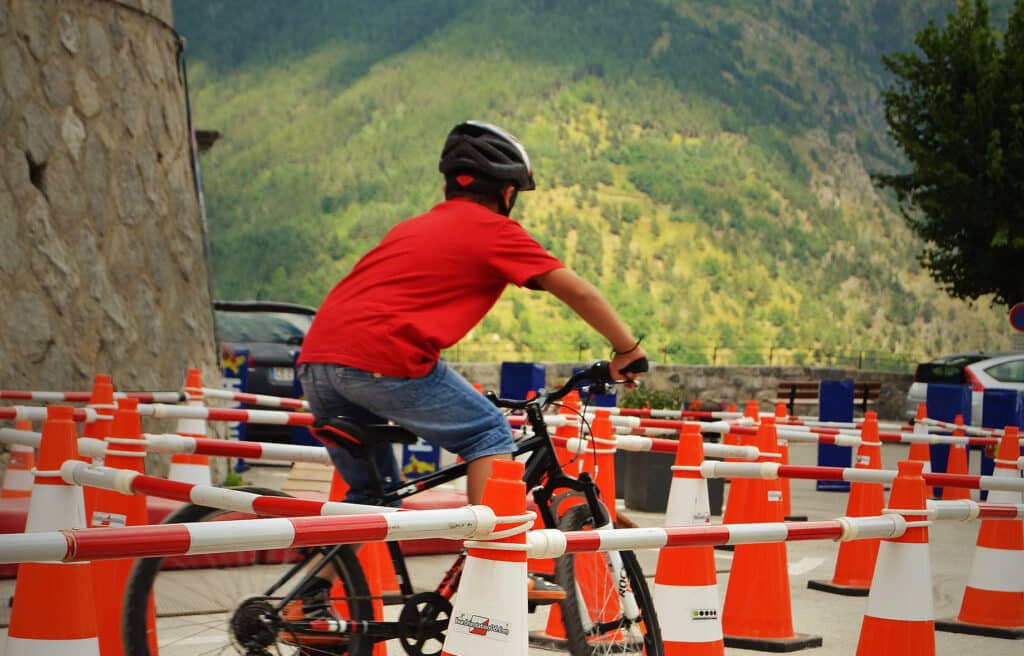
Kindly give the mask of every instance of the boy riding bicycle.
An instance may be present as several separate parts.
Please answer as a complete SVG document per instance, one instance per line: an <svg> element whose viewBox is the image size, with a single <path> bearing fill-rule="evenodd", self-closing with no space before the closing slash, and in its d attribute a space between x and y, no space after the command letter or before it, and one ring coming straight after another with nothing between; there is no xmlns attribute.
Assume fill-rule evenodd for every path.
<svg viewBox="0 0 1024 656"><path fill-rule="evenodd" d="M447 136L438 166L445 179L445 201L425 213L397 224L326 296L305 338L299 360L298 375L311 410L318 420L343 415L360 422L381 423L388 419L467 461L467 497L470 504L479 504L494 459L509 459L516 448L505 416L439 357L442 350L455 344L483 319L508 284L550 292L609 341L614 352L610 367L614 378L632 381L636 375L620 371L647 353L600 292L552 256L509 216L518 192L535 189L530 158L521 144L506 131L487 123L468 121L455 126ZM329 448L332 460L349 487L345 501L360 503L369 500L369 483L363 465L344 449ZM400 482L400 472L389 443L374 448L372 458L386 486ZM565 595L555 586L535 580L533 597L550 601Z"/></svg>

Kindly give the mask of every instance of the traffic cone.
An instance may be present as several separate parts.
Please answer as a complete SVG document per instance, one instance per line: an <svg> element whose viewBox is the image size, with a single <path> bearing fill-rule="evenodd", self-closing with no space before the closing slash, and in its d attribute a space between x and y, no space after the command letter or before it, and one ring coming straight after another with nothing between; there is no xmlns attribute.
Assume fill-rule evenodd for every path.
<svg viewBox="0 0 1024 656"><path fill-rule="evenodd" d="M22 563L19 568L5 652L6 656L37 656L41 654L99 656L96 619L93 603L93 582L89 563ZM58 473L64 461L77 459L77 429L72 420L73 408L64 406L49 406L43 427L36 473L25 532L44 532L86 527L81 487L66 484Z"/></svg>
<svg viewBox="0 0 1024 656"><path fill-rule="evenodd" d="M0 498L23 498L31 496L33 477L31 471L35 465L35 450L28 446L13 444L8 448L8 460L2 488L0 492ZM32 423L29 421L16 421L15 430L32 431Z"/></svg>
<svg viewBox="0 0 1024 656"><path fill-rule="evenodd" d="M120 656L125 653L121 637L121 621L124 591L134 559L96 561L92 563L93 579L96 583L95 591L95 605L100 647L103 656ZM139 400L132 398L117 399L117 406L106 441L108 446L104 464L109 467L145 473L145 448L142 440L141 421L137 408ZM91 527L118 527L143 525L148 523L148 518L146 497L141 495L126 495L112 490L100 489L95 491L92 514L88 518ZM155 608L151 598L147 628L151 651L156 644Z"/></svg>
<svg viewBox="0 0 1024 656"><path fill-rule="evenodd" d="M857 649L856 656L888 656L895 653L904 656L935 656L935 629L927 526L910 526L901 537L885 539L881 542ZM922 477L923 465L915 461L900 461L898 465L898 474L890 492L888 511L900 514L909 522L916 523L926 519L925 485Z"/></svg>
<svg viewBox="0 0 1024 656"><path fill-rule="evenodd" d="M783 516L786 521L807 521L808 517L804 515L796 516L792 514L790 480L787 478L780 478L782 494L782 502ZM776 450L780 453L779 463L783 465L790 465L789 454L788 440L782 437L778 437ZM775 419L777 423L785 421L788 416L786 405L780 402L775 405Z"/></svg>
<svg viewBox="0 0 1024 656"><path fill-rule="evenodd" d="M724 646L713 547L673 547L660 550L654 582L653 598L655 607L661 610L662 637L666 656L720 656L724 654ZM703 461L703 441L698 426L686 424L680 436L666 512L665 527L706 525L711 521L707 483L700 474L699 468Z"/></svg>
<svg viewBox="0 0 1024 656"><path fill-rule="evenodd" d="M879 547L879 539L860 539L840 542L834 575L831 581L808 580L808 588L848 596L868 596ZM854 517L878 516L884 506L884 489L881 483L852 482L845 516ZM857 449L855 469L881 469L881 446L876 412L867 411L861 432L861 442Z"/></svg>
<svg viewBox="0 0 1024 656"><path fill-rule="evenodd" d="M967 475L968 471L968 458L966 445L961 444L951 444L949 450L946 469L946 473ZM965 488L947 486L942 488L942 500L956 500L971 499L970 491ZM953 430L953 437L963 437L967 434L961 427ZM963 426L963 415L955 415L955 424L959 427Z"/></svg>
<svg viewBox="0 0 1024 656"><path fill-rule="evenodd" d="M587 472L594 480L598 488L600 496L608 510L613 525L617 519L615 506L616 492L614 462L615 447L602 441L611 441L615 439L614 429L611 423L609 409L597 409L593 420L590 426L591 442L580 456L580 472Z"/></svg>
<svg viewBox="0 0 1024 656"><path fill-rule="evenodd" d="M475 656L486 653L490 656L525 656L528 652L527 630L526 533L519 533L495 542L514 545L513 550L488 549L480 544L470 546L442 652L442 656ZM522 479L525 464L512 460L496 460L484 491L483 504L490 506L498 517L521 516L526 512L526 487ZM515 523L498 523L495 532L514 527Z"/></svg>
<svg viewBox="0 0 1024 656"><path fill-rule="evenodd" d="M908 459L914 461L919 461L923 463L923 473L931 473L931 464L930 447L928 443L922 442L913 442L910 446ZM923 420L927 418L927 411L925 403L919 403L917 409L916 417L913 432L916 434L928 434L928 428ZM931 486L926 486L926 492L927 498L936 498L936 490Z"/></svg>
<svg viewBox="0 0 1024 656"><path fill-rule="evenodd" d="M982 520L972 564L959 615L955 618L936 621L936 630L1011 639L1024 639L1024 521L1019 520ZM996 457L993 475L997 477L1020 478L1017 462L1020 455L1019 432L1015 426L1006 427ZM1022 504L1021 492L990 491L988 503Z"/></svg>
<svg viewBox="0 0 1024 656"><path fill-rule="evenodd" d="M170 468L167 476L169 480L191 483L201 485L212 485L208 456L193 454L173 454L171 460ZM203 398L201 374L199 369L191 368L187 371L184 389L187 406L203 406ZM178 420L176 433L189 437L206 438L206 422L202 419L183 419Z"/></svg>
<svg viewBox="0 0 1024 656"><path fill-rule="evenodd" d="M555 428L555 436L571 439L579 437L578 417L579 403L579 394L577 390L572 390L563 398L559 414L566 418L566 423ZM562 647L566 645L566 636L558 605L552 605L548 615L547 625L544 631L533 632L530 637L534 642ZM580 461L575 453L570 452L567 448L555 445L554 449L556 458L568 475L577 476L580 470ZM542 575L548 578L553 578L555 573L555 560L550 558L540 559L528 558L528 572ZM579 501L574 498L567 497L553 509L560 515ZM546 528L539 513L534 522L533 529L537 530Z"/></svg>
<svg viewBox="0 0 1024 656"><path fill-rule="evenodd" d="M96 420L85 424L82 431L83 437L103 441L108 437L115 411L114 390L111 377L105 374L97 374L94 379L88 406L96 411ZM84 487L83 492L86 520L90 521L95 505L95 498L98 492L98 488ZM104 460L103 456L92 457L92 463L98 465L104 465Z"/></svg>
<svg viewBox="0 0 1024 656"><path fill-rule="evenodd" d="M797 633L793 630L786 547L784 542L763 544L740 544L736 545L723 608L722 623L725 646L766 651L793 651L822 645L822 637ZM778 480L751 479L747 495L742 502L750 508L746 522L781 522L783 518L781 500L782 494ZM757 437L757 446L763 453L771 451L778 441L774 416L762 417ZM763 455L758 461L767 460Z"/></svg>
<svg viewBox="0 0 1024 656"><path fill-rule="evenodd" d="M382 542L366 542L359 548L357 556L363 568L371 597L375 620L383 620L384 595L401 592L397 577L386 543ZM328 497L330 501L343 501L349 488L348 484L334 470ZM331 598L342 599L347 595L340 581L335 581L331 594ZM387 656L386 642L376 642L373 648L373 656ZM347 608L337 608L340 617L347 617ZM334 602L340 607L345 601Z"/></svg>

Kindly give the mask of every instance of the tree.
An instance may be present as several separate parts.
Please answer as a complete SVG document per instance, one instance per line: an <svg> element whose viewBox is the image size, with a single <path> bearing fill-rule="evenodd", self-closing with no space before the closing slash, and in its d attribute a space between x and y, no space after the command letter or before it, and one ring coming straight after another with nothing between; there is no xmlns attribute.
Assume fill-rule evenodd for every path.
<svg viewBox="0 0 1024 656"><path fill-rule="evenodd" d="M991 26L987 0L961 0L943 30L932 21L914 38L920 53L884 55L882 64L897 77L882 97L889 131L912 165L909 173L874 175L877 184L895 191L902 213L912 230L927 242L919 259L935 280L956 298L973 299L991 293L997 303L1008 305L1024 299L1024 274L1020 268L1024 257L1024 0L1015 0L1004 37Z"/></svg>

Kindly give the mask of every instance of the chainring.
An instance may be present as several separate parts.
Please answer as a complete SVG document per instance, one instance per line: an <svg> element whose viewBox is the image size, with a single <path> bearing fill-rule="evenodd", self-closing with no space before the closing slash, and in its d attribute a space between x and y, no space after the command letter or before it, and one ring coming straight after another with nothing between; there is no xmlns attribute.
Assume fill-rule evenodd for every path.
<svg viewBox="0 0 1024 656"><path fill-rule="evenodd" d="M399 638L403 648L409 656L440 656L453 607L449 600L433 591L414 594L406 600L398 619ZM427 647L432 641L437 643L437 650L428 651Z"/></svg>

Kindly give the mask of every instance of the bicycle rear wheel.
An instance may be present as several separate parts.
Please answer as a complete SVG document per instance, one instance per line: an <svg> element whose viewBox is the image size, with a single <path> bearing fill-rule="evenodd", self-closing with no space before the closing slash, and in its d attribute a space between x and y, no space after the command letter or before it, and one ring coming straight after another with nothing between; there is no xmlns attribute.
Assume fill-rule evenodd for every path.
<svg viewBox="0 0 1024 656"><path fill-rule="evenodd" d="M630 551L568 554L556 560L556 580L567 591L567 598L560 603L570 653L574 656L597 656L605 654L646 654L650 656L661 656L663 652L660 629L648 585L635 555ZM559 528L564 531L590 530L594 528L593 518L586 504L575 506L566 511L559 523ZM632 619L624 612L621 598L618 593L618 585L626 586L635 599L638 615ZM615 580L613 563L615 558L614 553L621 557L620 581Z"/></svg>
<svg viewBox="0 0 1024 656"><path fill-rule="evenodd" d="M188 656L237 654L243 656L307 656L334 655L369 656L373 646L363 636L351 635L331 640L301 640L283 615L289 610L278 612L279 601L303 579L301 572L284 582L279 590L268 592L295 564L297 553L293 551L260 552L167 558L144 558L136 561L126 587L122 628L125 653L129 656ZM334 607L343 618L355 621L373 619L372 604L362 568L351 547L343 547L324 570L337 579L330 594ZM164 523L204 522L252 518L252 515L187 504L170 515ZM273 496L288 496L280 491L257 488L239 488L244 491ZM155 609L156 627L151 621Z"/></svg>

